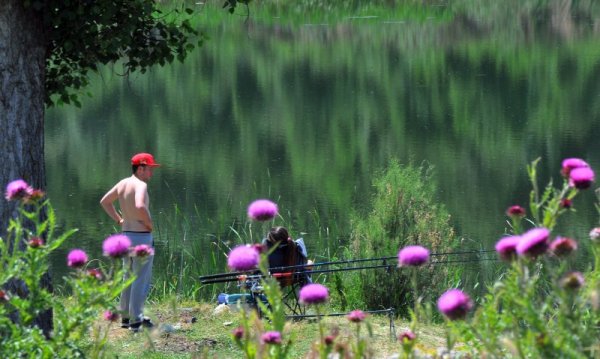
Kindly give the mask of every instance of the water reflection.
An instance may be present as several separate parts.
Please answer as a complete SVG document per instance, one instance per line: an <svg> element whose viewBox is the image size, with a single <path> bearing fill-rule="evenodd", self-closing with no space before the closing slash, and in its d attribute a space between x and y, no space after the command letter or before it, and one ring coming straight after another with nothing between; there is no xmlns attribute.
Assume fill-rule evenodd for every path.
<svg viewBox="0 0 600 359"><path fill-rule="evenodd" d="M568 27L537 22L517 28L519 36L511 36L512 26L501 32L462 17L448 23L418 23L386 20L350 21L337 25L308 24L299 28L253 23L249 26L234 18L207 30L212 39L184 63L154 70L125 80L107 67L91 86L92 98L85 100L83 109L66 108L49 110L47 125L48 192L65 226L81 228L70 244L93 251L113 229L97 204L108 185L130 173L128 161L133 152L150 151L164 164L149 185L153 211L163 228L157 240L164 245L170 240L169 226L186 226L188 240L202 243L203 255L214 253L213 239L240 240L231 230L245 226L245 205L255 198L268 197L280 203L287 226L304 234L311 252L323 257L337 251L349 231L348 214L351 208L368 212L372 175L394 157L403 162L427 162L435 165L440 202L446 205L466 246L489 249L504 231L504 209L513 204L525 205L529 189L524 166L541 155L540 178L558 178L560 159L569 156L581 157L600 169L598 157L600 75L600 42ZM582 237L597 220L592 204L592 194L575 202L577 213L563 229L565 236Z"/></svg>

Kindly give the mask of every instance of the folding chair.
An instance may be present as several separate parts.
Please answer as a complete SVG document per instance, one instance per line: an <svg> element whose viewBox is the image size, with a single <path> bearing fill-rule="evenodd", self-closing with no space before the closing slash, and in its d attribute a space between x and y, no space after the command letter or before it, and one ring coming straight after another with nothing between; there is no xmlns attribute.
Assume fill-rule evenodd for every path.
<svg viewBox="0 0 600 359"><path fill-rule="evenodd" d="M269 253L269 271L271 276L277 279L283 292L283 299L284 303L292 315L300 315L305 314L305 307L299 303L298 293L301 287L312 282L308 271L310 268L308 264L307 250L302 237L290 243L278 243L274 249Z"/></svg>

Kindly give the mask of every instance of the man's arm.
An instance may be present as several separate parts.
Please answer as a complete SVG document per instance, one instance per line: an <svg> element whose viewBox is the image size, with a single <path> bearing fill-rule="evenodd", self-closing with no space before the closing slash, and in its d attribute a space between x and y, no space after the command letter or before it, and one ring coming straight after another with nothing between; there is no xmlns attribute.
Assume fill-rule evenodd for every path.
<svg viewBox="0 0 600 359"><path fill-rule="evenodd" d="M152 221L148 207L149 200L147 190L147 183L142 183L137 185L135 189L135 207L138 212L139 219L140 217L140 221L150 232L153 230L153 226Z"/></svg>
<svg viewBox="0 0 600 359"><path fill-rule="evenodd" d="M100 201L101 205L105 211L117 224L122 225L123 223L123 218L119 215L114 206L114 201L118 200L118 194L117 185L116 185L104 195Z"/></svg>

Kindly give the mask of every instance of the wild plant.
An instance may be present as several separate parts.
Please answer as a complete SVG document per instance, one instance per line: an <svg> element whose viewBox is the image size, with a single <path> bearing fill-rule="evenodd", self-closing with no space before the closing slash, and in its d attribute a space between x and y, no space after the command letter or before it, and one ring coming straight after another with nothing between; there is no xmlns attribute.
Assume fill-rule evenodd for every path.
<svg viewBox="0 0 600 359"><path fill-rule="evenodd" d="M538 185L537 170L539 159L532 162L527 168L532 187L529 200L529 216L526 209L518 205L509 206L507 214L510 218L510 234L501 238L495 246L498 255L510 265L505 273L494 283L488 287L488 292L480 301L473 315L469 318L468 313L474 304L466 293L456 289L447 292L438 300L438 307L448 321L448 352L457 343L461 343L460 351L479 357L552 358L597 358L600 354L600 338L598 328L600 320L600 278L598 264L599 244L597 240L600 230L593 229L590 234L594 262L585 264L583 272L575 271L568 259L580 247L575 239L562 236L555 231L558 218L573 210L574 198L590 187L595 179L594 172L584 160L570 157L562 162L563 182L556 188L551 181L541 190Z"/></svg>
<svg viewBox="0 0 600 359"><path fill-rule="evenodd" d="M126 270L120 264L122 255L141 255L150 254L150 248L137 248L135 253L118 245L103 245L110 262L93 268L86 252L80 249L74 249L69 252L65 262L73 271L64 278L65 291L70 295L66 297L54 295L48 285L42 285L42 278L48 277L50 258L76 230L69 230L61 234L56 233L56 214L42 191L31 188L24 180L15 180L8 184L5 195L6 200L17 202L17 216L10 219L5 237L0 239L0 358L67 358L86 357L97 358L103 356L109 328L119 319L119 313L115 306L115 298L135 279L123 280ZM36 321L42 313L51 313L52 330L44 333ZM83 341L91 336L91 341Z"/></svg>

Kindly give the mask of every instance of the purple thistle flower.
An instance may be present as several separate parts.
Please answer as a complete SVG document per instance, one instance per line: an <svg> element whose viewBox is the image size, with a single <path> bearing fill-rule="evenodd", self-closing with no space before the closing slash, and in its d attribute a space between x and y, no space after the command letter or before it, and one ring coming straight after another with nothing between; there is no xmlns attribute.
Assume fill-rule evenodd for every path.
<svg viewBox="0 0 600 359"><path fill-rule="evenodd" d="M581 159L577 158L567 158L562 161L562 165L561 174L566 177L568 177L573 169L578 168L589 167L588 163Z"/></svg>
<svg viewBox="0 0 600 359"><path fill-rule="evenodd" d="M115 322L119 318L119 314L115 312L109 311L111 310L106 310L103 314L104 319L111 322Z"/></svg>
<svg viewBox="0 0 600 359"><path fill-rule="evenodd" d="M585 281L583 274L580 272L574 271L566 274L561 278L560 282L560 286L565 289L576 290L580 288L584 285Z"/></svg>
<svg viewBox="0 0 600 359"><path fill-rule="evenodd" d="M260 259L259 254L255 247L247 245L240 245L231 251L228 256L228 265L232 270L241 271L245 271L249 270L254 269L258 266Z"/></svg>
<svg viewBox="0 0 600 359"><path fill-rule="evenodd" d="M521 239L521 236L512 235L514 236L510 236L502 238L496 243L495 248L501 259L508 261L510 261L515 258L517 254L516 252L516 248Z"/></svg>
<svg viewBox="0 0 600 359"><path fill-rule="evenodd" d="M235 340L240 340L243 338L244 334L244 328L241 326L234 329L233 328L232 335Z"/></svg>
<svg viewBox="0 0 600 359"><path fill-rule="evenodd" d="M275 345L281 344L282 340L280 332L276 331L270 331L263 333L261 337L261 342L265 343L266 344L277 344Z"/></svg>
<svg viewBox="0 0 600 359"><path fill-rule="evenodd" d="M265 221L273 219L278 213L278 209L277 205L273 202L269 200L265 199L256 200L249 205L247 212L249 218L255 221Z"/></svg>
<svg viewBox="0 0 600 359"><path fill-rule="evenodd" d="M328 289L324 285L318 284L308 284L301 288L299 295L299 301L304 304L318 304L326 302L328 300L329 294Z"/></svg>
<svg viewBox="0 0 600 359"><path fill-rule="evenodd" d="M563 257L568 255L572 252L576 250L578 246L576 241L570 238L564 237L558 237L553 241L551 242L550 247L551 252L555 255L559 257Z"/></svg>
<svg viewBox="0 0 600 359"><path fill-rule="evenodd" d="M21 179L16 180L12 181L7 185L5 194L5 198L9 201L14 200L25 199L29 197L33 192L33 188L28 185L25 181Z"/></svg>
<svg viewBox="0 0 600 359"><path fill-rule="evenodd" d="M429 257L429 250L421 246L415 245L405 247L399 251L398 256L398 267L407 266L419 266L424 264L428 261Z"/></svg>
<svg viewBox="0 0 600 359"><path fill-rule="evenodd" d="M145 244L141 244L134 247L132 252L134 256L139 257L144 257L154 255L154 249L151 247Z"/></svg>
<svg viewBox="0 0 600 359"><path fill-rule="evenodd" d="M524 208L518 205L512 205L514 206L510 206L506 211L507 216L512 217L518 217L516 218L524 217L526 214L526 212Z"/></svg>
<svg viewBox="0 0 600 359"><path fill-rule="evenodd" d="M398 336L398 340L402 343L415 341L414 340L416 339L416 334L410 330L407 330L403 332Z"/></svg>
<svg viewBox="0 0 600 359"><path fill-rule="evenodd" d="M574 187L578 189L588 189L595 180L595 176L594 172L591 168L587 167L580 167L574 169L570 171L569 178L569 186Z"/></svg>
<svg viewBox="0 0 600 359"><path fill-rule="evenodd" d="M550 233L548 229L539 227L532 229L521 235L521 241L517 245L516 250L518 255L533 258L545 253L548 248L548 240Z"/></svg>
<svg viewBox="0 0 600 359"><path fill-rule="evenodd" d="M361 310L353 310L347 315L347 319L352 322L357 323L359 323L365 320L367 314Z"/></svg>
<svg viewBox="0 0 600 359"><path fill-rule="evenodd" d="M439 311L447 317L452 320L463 319L466 315L473 307L473 303L468 295L458 289L452 289L445 292L438 300L437 304Z"/></svg>
<svg viewBox="0 0 600 359"><path fill-rule="evenodd" d="M88 260L88 256L87 255L83 250L79 249L74 249L69 252L69 253L67 257L67 265L70 267L75 268L79 268L85 265Z"/></svg>
<svg viewBox="0 0 600 359"><path fill-rule="evenodd" d="M102 246L104 255L109 257L116 258L120 258L125 256L129 254L129 249L131 246L131 242L127 236L120 234L115 234L117 235L112 235L105 239Z"/></svg>

